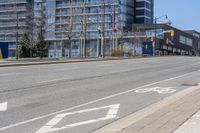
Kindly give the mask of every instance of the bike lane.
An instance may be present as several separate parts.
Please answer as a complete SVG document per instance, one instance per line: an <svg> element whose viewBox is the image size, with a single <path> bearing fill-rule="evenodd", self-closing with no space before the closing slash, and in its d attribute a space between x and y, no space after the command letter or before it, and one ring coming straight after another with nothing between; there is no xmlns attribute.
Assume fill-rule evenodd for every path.
<svg viewBox="0 0 200 133"><path fill-rule="evenodd" d="M25 122L15 126L13 125L7 128L1 128L0 131L7 133L19 132L22 133L47 133L51 132L60 133L80 133L80 132L84 133L91 132L101 127L140 110L151 105L179 92L192 86L198 85L200 82L200 72L196 72L191 74L178 77L163 81L136 88L133 88L125 93L123 93L92 102L76 108L60 112L33 120Z"/></svg>

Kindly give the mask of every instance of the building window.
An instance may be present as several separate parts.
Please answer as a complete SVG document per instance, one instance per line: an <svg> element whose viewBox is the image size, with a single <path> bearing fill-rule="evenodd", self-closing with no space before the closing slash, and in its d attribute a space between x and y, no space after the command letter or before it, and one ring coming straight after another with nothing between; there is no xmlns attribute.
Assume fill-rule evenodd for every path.
<svg viewBox="0 0 200 133"><path fill-rule="evenodd" d="M179 42L183 44L185 44L189 46L192 46L193 44L193 40L189 38L182 35L180 35L179 38Z"/></svg>
<svg viewBox="0 0 200 133"><path fill-rule="evenodd" d="M180 43L185 44L185 40L186 40L184 36L180 35L179 40Z"/></svg>
<svg viewBox="0 0 200 133"><path fill-rule="evenodd" d="M192 46L193 43L192 39L188 38L186 38L186 44L190 46Z"/></svg>
<svg viewBox="0 0 200 133"><path fill-rule="evenodd" d="M200 40L198 43L198 49L200 49Z"/></svg>

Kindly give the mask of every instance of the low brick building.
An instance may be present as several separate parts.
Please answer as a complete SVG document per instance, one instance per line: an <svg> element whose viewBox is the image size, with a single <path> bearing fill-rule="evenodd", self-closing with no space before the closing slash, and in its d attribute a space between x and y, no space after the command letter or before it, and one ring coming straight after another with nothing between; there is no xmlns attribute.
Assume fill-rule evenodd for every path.
<svg viewBox="0 0 200 133"><path fill-rule="evenodd" d="M166 24L142 24L136 24L138 25L133 25L133 32L142 32L146 34L147 35L147 39L149 42L149 37L154 38L154 42L156 36L155 51L156 55L195 55L199 56L200 54L200 33L196 31L183 31L181 30ZM172 32L173 30L173 34Z"/></svg>

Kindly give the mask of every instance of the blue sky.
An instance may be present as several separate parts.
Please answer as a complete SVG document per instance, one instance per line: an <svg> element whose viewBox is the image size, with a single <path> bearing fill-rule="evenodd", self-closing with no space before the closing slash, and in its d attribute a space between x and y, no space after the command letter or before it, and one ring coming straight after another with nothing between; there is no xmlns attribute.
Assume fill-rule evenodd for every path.
<svg viewBox="0 0 200 133"><path fill-rule="evenodd" d="M188 30L190 29L194 29L200 32L200 0L154 0L155 2L155 17L158 17L164 15L162 14L167 14L169 18L172 22L172 26L176 27L180 29ZM161 21L167 21L167 20L163 18Z"/></svg>

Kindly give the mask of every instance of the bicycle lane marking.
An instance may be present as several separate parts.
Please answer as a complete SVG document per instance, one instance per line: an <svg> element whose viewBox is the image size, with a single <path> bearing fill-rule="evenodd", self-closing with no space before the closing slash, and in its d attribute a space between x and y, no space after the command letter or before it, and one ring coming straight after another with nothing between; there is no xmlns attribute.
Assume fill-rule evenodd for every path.
<svg viewBox="0 0 200 133"><path fill-rule="evenodd" d="M92 108L78 111L73 112L69 112L61 114L59 114L52 119L37 131L36 133L47 133L51 132L58 131L65 129L76 127L89 124L97 123L103 121L110 120L108 119L113 119L118 116L117 115L117 114L120 107L120 104L112 104L114 105L105 106L96 108ZM71 123L67 125L61 127L57 127L57 129L55 126L66 117L70 115L85 113L90 113L96 111L102 110L103 109L108 109L108 110L105 116L98 118L82 121L75 123Z"/></svg>
<svg viewBox="0 0 200 133"><path fill-rule="evenodd" d="M148 84L132 89L122 92L118 93L108 96L101 98L96 100L90 101L86 103L81 104L74 106L73 107L58 111L44 115L37 117L27 120L13 124L3 127L0 128L0 131L2 131L15 127L23 125L34 121L42 119L55 115L65 112L75 109L89 105L100 102L106 100L116 97L133 92L136 90L148 87L154 85L165 82L173 80L187 76L192 74L198 71L192 71L194 72L190 72L185 74L170 78L163 80Z"/></svg>
<svg viewBox="0 0 200 133"><path fill-rule="evenodd" d="M140 89L133 91L136 93L145 93L152 92L156 92L160 94L166 94L175 93L176 92L175 88L177 87L151 87L153 88L148 88Z"/></svg>

